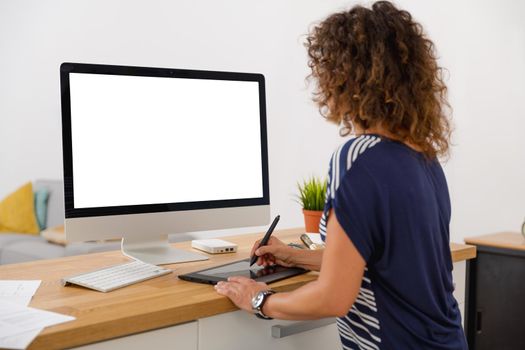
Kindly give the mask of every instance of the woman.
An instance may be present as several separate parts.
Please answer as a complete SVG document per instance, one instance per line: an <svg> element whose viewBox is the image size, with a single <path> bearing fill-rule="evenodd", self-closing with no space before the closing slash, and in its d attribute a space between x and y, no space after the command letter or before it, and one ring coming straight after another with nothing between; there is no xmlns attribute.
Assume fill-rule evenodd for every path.
<svg viewBox="0 0 525 350"><path fill-rule="evenodd" d="M436 59L433 44L423 33L421 25L415 22L409 13L398 9L389 2L381 1L368 8L356 6L349 11L334 14L315 27L307 40L310 67L317 84L315 99L327 119L343 127L343 134L353 132L356 136L342 145L331 157L326 204L320 227L321 234L326 243L325 251L294 250L273 237L268 245L255 250L260 265L277 264L302 267L320 272L318 279L292 292L272 294L267 285L246 278L236 277L216 285L217 292L230 298L238 307L263 317L298 320L335 316L344 349L467 349L457 302L453 297L452 264L449 243L450 202L446 181L437 157L446 156L448 151L450 128L445 112L446 91Z"/></svg>

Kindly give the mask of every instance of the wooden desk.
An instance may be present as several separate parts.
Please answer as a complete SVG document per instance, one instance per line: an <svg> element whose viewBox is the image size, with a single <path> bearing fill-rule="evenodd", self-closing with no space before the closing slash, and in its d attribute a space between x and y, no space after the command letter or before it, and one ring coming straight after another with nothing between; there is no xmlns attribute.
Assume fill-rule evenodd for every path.
<svg viewBox="0 0 525 350"><path fill-rule="evenodd" d="M464 238L466 243L472 245L493 247L500 248L518 250L525 251L525 237L521 233L515 232L501 232L497 233Z"/></svg>
<svg viewBox="0 0 525 350"><path fill-rule="evenodd" d="M226 298L218 295L212 286L179 280L176 275L246 258L255 239L261 237L262 233L255 234L230 237L225 238L239 245L237 254L211 255L210 260L169 266L175 269L174 273L137 284L108 293L101 293L76 286L62 287L60 279L65 276L76 274L128 261L120 252L116 251L26 263L0 266L0 279L41 279L42 283L29 306L75 316L76 320L71 322L47 328L31 344L30 349L52 349L73 347L178 324L232 311L238 309ZM317 273L312 272L271 284L273 288L280 291L292 290L317 278ZM456 244L451 244L452 258L456 262L475 257L475 247ZM286 242L298 242L298 235L305 230L301 228L276 231L275 235ZM190 241L173 245L179 248L190 249Z"/></svg>

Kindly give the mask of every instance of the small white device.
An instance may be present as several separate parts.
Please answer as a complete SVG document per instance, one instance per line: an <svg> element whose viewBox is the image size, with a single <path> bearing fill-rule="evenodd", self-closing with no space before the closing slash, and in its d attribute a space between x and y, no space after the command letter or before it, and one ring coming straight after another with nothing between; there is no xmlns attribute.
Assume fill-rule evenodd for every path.
<svg viewBox="0 0 525 350"><path fill-rule="evenodd" d="M192 248L198 249L212 254L229 253L233 253L237 251L237 244L219 239L204 239L200 240L192 240Z"/></svg>
<svg viewBox="0 0 525 350"><path fill-rule="evenodd" d="M172 270L135 260L131 262L117 265L62 279L62 283L65 287L68 283L77 285L103 292L107 292L136 283L141 282L156 277L171 273Z"/></svg>

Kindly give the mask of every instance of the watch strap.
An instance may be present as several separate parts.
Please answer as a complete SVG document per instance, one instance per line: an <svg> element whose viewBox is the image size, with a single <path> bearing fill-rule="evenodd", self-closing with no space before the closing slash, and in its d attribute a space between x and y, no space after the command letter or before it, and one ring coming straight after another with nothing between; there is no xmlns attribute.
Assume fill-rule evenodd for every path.
<svg viewBox="0 0 525 350"><path fill-rule="evenodd" d="M264 305L266 301L269 296L276 293L274 290L269 289L264 291L258 292L263 294L263 299L259 306L256 308L254 308L255 314L255 316L261 319L270 320L274 318L268 316L263 313L262 308Z"/></svg>

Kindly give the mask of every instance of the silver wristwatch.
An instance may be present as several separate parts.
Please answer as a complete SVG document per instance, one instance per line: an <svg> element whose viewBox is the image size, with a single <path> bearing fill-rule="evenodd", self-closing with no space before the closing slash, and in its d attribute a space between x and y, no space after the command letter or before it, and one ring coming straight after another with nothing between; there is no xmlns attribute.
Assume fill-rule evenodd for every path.
<svg viewBox="0 0 525 350"><path fill-rule="evenodd" d="M254 297L253 297L251 302L253 311L254 311L256 316L259 318L269 320L273 318L267 316L262 312L262 308L267 299L269 295L275 294L276 292L272 290L266 290L258 292Z"/></svg>

